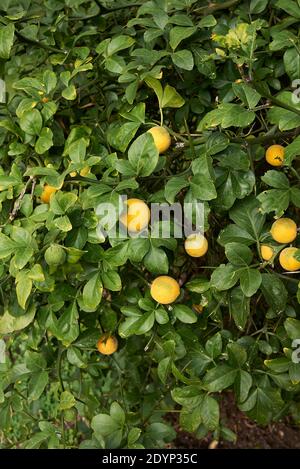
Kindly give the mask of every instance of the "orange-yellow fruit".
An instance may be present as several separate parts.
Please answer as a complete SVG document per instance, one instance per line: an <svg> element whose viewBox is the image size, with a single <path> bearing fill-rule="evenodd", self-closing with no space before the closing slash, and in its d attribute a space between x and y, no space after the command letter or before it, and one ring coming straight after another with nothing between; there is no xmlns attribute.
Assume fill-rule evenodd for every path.
<svg viewBox="0 0 300 469"><path fill-rule="evenodd" d="M207 240L202 234L198 233L196 234L191 234L185 241L185 249L188 255L192 257L201 257L205 255L208 249L208 244Z"/></svg>
<svg viewBox="0 0 300 469"><path fill-rule="evenodd" d="M279 259L279 260L281 267L287 271L295 271L300 270L300 261L297 260L294 256L294 255L298 250L298 248L294 247L290 247L283 249L280 254Z"/></svg>
<svg viewBox="0 0 300 469"><path fill-rule="evenodd" d="M139 199L134 198L132 199L128 199L125 203L128 209L120 216L120 220L123 225L127 228L129 232L137 233L146 228L150 220L150 211L146 203Z"/></svg>
<svg viewBox="0 0 300 469"><path fill-rule="evenodd" d="M45 185L43 189L43 191L41 196L41 200L44 204L45 203L49 204L51 196L55 193L58 189L54 187L49 185Z"/></svg>
<svg viewBox="0 0 300 469"><path fill-rule="evenodd" d="M267 245L261 245L260 249L261 253L261 256L263 260L268 261L273 257L274 253L274 249L271 247Z"/></svg>
<svg viewBox="0 0 300 469"><path fill-rule="evenodd" d="M151 286L150 293L154 300L161 304L170 304L174 302L178 298L180 294L180 287L177 281L171 277L167 276L158 276L153 282Z"/></svg>
<svg viewBox="0 0 300 469"><path fill-rule="evenodd" d="M171 143L171 138L169 132L163 127L159 126L155 126L148 130L148 131L152 136L154 140L155 145L159 153L159 154L163 153L170 147Z"/></svg>
<svg viewBox="0 0 300 469"><path fill-rule="evenodd" d="M280 243L289 243L294 241L297 235L297 226L295 222L291 219L289 218L280 218L274 222L271 228L270 233L274 240Z"/></svg>
<svg viewBox="0 0 300 469"><path fill-rule="evenodd" d="M280 145L271 145L267 150L265 156L266 160L270 165L275 166L280 166L283 164L285 151L284 147Z"/></svg>
<svg viewBox="0 0 300 469"><path fill-rule="evenodd" d="M104 355L110 355L117 351L118 346L118 342L115 336L111 336L106 334L103 334L98 341L97 346L99 352Z"/></svg>

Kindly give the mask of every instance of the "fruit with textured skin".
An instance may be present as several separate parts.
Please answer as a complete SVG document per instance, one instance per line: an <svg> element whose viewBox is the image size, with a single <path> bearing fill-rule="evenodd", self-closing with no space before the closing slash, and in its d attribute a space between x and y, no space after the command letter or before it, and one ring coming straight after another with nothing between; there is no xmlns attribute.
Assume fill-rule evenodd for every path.
<svg viewBox="0 0 300 469"><path fill-rule="evenodd" d="M284 147L280 145L271 145L267 150L265 156L266 160L270 165L275 166L280 166L283 164L285 151Z"/></svg>
<svg viewBox="0 0 300 469"><path fill-rule="evenodd" d="M136 233L141 231L146 228L150 220L150 211L148 207L145 202L139 199L134 198L132 199L128 199L125 203L127 209L120 217L120 222L127 228L129 232Z"/></svg>
<svg viewBox="0 0 300 469"><path fill-rule="evenodd" d="M64 249L60 245L54 244L50 246L49 246L45 252L44 256L46 263L50 266L55 266L60 265L64 263L66 259L66 254Z"/></svg>
<svg viewBox="0 0 300 469"><path fill-rule="evenodd" d="M171 143L171 138L169 133L164 127L160 126L155 126L148 130L148 131L152 136L154 140L155 145L159 153L159 154L163 153L170 147Z"/></svg>
<svg viewBox="0 0 300 469"><path fill-rule="evenodd" d="M115 336L105 334L103 335L102 335L98 341L97 346L99 352L104 355L110 355L114 353L118 348L118 341Z"/></svg>
<svg viewBox="0 0 300 469"><path fill-rule="evenodd" d="M295 222L291 219L289 218L280 218L274 222L271 228L270 232L273 239L279 243L289 243L294 241L297 236L297 226Z"/></svg>
<svg viewBox="0 0 300 469"><path fill-rule="evenodd" d="M263 260L268 261L272 258L274 254L274 250L271 246L265 245L261 245L260 249L261 253L261 256Z"/></svg>
<svg viewBox="0 0 300 469"><path fill-rule="evenodd" d="M180 287L178 283L174 278L167 276L158 276L153 282L151 286L150 293L154 300L161 304L170 304L174 302L178 298L180 294Z"/></svg>
<svg viewBox="0 0 300 469"><path fill-rule="evenodd" d="M51 197L58 189L52 186L46 184L43 189L43 191L41 196L41 200L44 204L45 203L49 204Z"/></svg>
<svg viewBox="0 0 300 469"><path fill-rule="evenodd" d="M202 234L198 233L196 234L191 234L185 241L185 249L188 255L192 257L201 257L205 255L208 249L208 244L207 240Z"/></svg>
<svg viewBox="0 0 300 469"><path fill-rule="evenodd" d="M300 261L299 261L294 257L295 253L299 250L295 247L289 247L284 249L283 249L280 254L279 259L280 264L284 270L289 271L295 271L300 270Z"/></svg>

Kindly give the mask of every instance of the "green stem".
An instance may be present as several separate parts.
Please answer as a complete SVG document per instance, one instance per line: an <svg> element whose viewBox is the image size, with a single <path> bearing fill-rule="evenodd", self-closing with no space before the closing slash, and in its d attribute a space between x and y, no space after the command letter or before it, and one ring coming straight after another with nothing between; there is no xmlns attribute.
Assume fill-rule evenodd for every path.
<svg viewBox="0 0 300 469"><path fill-rule="evenodd" d="M267 99L268 99L274 104L277 106L299 115L300 115L300 109L295 108L289 105L274 97L263 89L259 85L254 82L251 82L252 87L260 94Z"/></svg>
<svg viewBox="0 0 300 469"><path fill-rule="evenodd" d="M62 356L65 349L61 348L60 348L58 353L57 364L57 373L61 388L62 391L65 391L65 388L63 382L61 370L62 362Z"/></svg>
<svg viewBox="0 0 300 469"><path fill-rule="evenodd" d="M211 3L205 6L193 10L193 13L200 14L209 14L216 11L224 9L227 9L236 4L241 0L230 0L220 3Z"/></svg>

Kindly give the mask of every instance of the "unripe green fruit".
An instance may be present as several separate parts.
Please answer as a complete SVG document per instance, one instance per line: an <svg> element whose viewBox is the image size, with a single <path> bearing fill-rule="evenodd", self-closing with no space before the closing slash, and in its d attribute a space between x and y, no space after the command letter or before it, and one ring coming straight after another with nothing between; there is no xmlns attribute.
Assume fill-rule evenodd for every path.
<svg viewBox="0 0 300 469"><path fill-rule="evenodd" d="M54 244L53 243L45 252L45 253L44 257L46 262L49 266L53 266L60 265L64 263L66 259L66 254L64 250L60 245Z"/></svg>

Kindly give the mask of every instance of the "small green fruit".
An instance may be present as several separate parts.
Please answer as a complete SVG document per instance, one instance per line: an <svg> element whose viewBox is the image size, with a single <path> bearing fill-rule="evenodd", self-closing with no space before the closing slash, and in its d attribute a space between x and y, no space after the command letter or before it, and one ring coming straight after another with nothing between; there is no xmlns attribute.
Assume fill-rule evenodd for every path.
<svg viewBox="0 0 300 469"><path fill-rule="evenodd" d="M44 257L46 262L49 266L53 266L60 265L64 263L66 259L66 254L64 250L60 245L54 244L53 243L45 252L45 253Z"/></svg>

